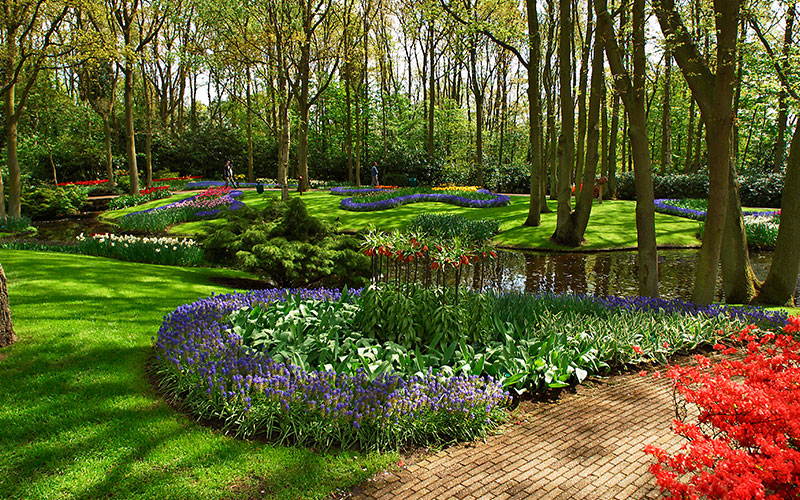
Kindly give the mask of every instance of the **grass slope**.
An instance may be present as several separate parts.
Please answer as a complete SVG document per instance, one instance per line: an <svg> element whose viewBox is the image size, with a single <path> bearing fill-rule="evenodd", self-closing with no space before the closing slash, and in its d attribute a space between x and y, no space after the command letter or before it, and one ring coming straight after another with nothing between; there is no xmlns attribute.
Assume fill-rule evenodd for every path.
<svg viewBox="0 0 800 500"><path fill-rule="evenodd" d="M549 239L555 230L557 201L547 202L553 213L542 214L542 226L533 228L521 226L527 217L529 202L528 196L511 196L511 204L505 207L478 209L460 207L443 203L428 202L405 205L393 209L373 212L352 212L339 209L340 196L331 195L328 191L316 191L301 195L312 215L331 222L339 221L341 230L350 231L364 230L372 225L383 230L402 229L415 215L433 212L448 214L459 214L471 219L490 218L500 220L502 233L496 237L495 242L501 245L520 248L555 250L588 250L626 248L636 248L635 202L618 200L604 201L602 205L595 202L585 236L587 242L578 249L572 249L555 245ZM655 214L657 242L660 246L691 247L700 246L696 236L700 226L699 222L664 214ZM170 233L189 235L199 233L206 222L191 222L178 225L170 229ZM263 207L264 196L277 196L276 191L259 195L253 191L246 191L241 200L250 207Z"/></svg>
<svg viewBox="0 0 800 500"><path fill-rule="evenodd" d="M145 364L151 352L151 336L157 332L164 314L183 304L209 294L230 291L210 284L211 276L231 276L231 271L144 265L84 256L0 250L0 259L8 279L13 321L20 341L0 352L0 499L207 499L268 498L289 499L324 498L334 487L346 487L363 480L396 460L394 454L362 456L353 452L321 454L302 449L238 440L201 426L173 410L156 395L146 379Z"/></svg>

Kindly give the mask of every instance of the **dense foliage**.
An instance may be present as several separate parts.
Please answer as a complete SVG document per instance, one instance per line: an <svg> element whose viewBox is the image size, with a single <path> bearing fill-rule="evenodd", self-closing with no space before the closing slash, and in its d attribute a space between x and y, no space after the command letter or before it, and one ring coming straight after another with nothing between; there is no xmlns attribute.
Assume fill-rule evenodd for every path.
<svg viewBox="0 0 800 500"><path fill-rule="evenodd" d="M292 287L312 285L341 284L353 287L363 286L369 274L369 260L359 252L360 244L355 237L334 235L332 227L309 215L301 198L294 198L285 203L269 197L265 208L259 211L250 209L228 213L225 225L209 227L207 235L200 238L210 261L220 264L237 266L270 280L279 286Z"/></svg>
<svg viewBox="0 0 800 500"><path fill-rule="evenodd" d="M800 344L795 337L800 331L800 317L792 317L784 328L785 334L776 335L769 333L760 335L749 326L729 340L736 344L747 343L741 355L735 356L737 349L720 344L718 348L725 355L719 362L697 355L697 366L672 366L667 371L667 376L672 379L682 405L690 406L694 411L687 413L685 407L674 424L675 432L688 440L688 445L674 454L649 444L645 451L658 459L651 469L663 491L668 491L670 499L722 498L743 499L749 498L794 499L800 495L800 425Z"/></svg>
<svg viewBox="0 0 800 500"><path fill-rule="evenodd" d="M784 175L777 173L765 173L760 172L738 177L739 191L742 206L749 207L780 208L784 183ZM653 179L655 198L676 199L684 198L707 199L708 195L708 174L685 174L653 175ZM636 200L633 172L629 172L620 175L617 179L617 195L619 199Z"/></svg>
<svg viewBox="0 0 800 500"><path fill-rule="evenodd" d="M34 220L57 219L77 214L86 203L88 198L88 189L84 186L77 186L73 185L56 187L45 185L40 185L26 190L22 193L21 205L23 213Z"/></svg>

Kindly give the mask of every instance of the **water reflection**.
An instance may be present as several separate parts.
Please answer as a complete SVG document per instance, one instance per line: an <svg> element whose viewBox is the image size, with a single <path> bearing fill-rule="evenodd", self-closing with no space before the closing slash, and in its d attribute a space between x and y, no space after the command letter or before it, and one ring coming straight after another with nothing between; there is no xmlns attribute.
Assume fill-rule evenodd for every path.
<svg viewBox="0 0 800 500"><path fill-rule="evenodd" d="M634 251L553 254L505 251L499 254L498 259L491 261L482 269L483 280L480 275L481 270L471 267L461 282L468 284L474 289L480 288L482 282L484 288L505 291L519 291L527 293L570 293L603 296L632 296L638 293L637 255ZM659 252L660 294L666 298L690 299L694 282L694 271L699 253L695 250L664 250ZM772 257L771 253L752 253L751 258L755 273L761 280L766 277ZM722 300L721 281L717 288L717 299ZM794 296L800 298L800 280Z"/></svg>

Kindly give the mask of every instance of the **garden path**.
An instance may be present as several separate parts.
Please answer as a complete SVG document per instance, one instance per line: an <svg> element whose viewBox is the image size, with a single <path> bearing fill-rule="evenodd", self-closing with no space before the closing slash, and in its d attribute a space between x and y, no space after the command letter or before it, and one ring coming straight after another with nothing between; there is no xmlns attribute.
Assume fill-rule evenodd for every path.
<svg viewBox="0 0 800 500"><path fill-rule="evenodd" d="M673 453L681 447L682 440L670 431L674 410L670 380L628 374L611 377L601 382L579 386L574 394L563 393L556 403L521 404L502 433L474 443L449 447L398 470L381 473L350 492L353 499L455 499L464 500L487 499L654 499L661 496L654 478L647 470L653 458L643 452L645 444L655 444Z"/></svg>

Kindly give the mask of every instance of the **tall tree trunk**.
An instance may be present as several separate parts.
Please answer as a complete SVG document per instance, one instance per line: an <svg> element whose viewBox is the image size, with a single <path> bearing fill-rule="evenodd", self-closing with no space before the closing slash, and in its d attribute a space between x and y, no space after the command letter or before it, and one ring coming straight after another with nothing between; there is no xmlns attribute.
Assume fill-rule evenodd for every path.
<svg viewBox="0 0 800 500"><path fill-rule="evenodd" d="M760 288L754 300L757 303L775 305L794 305L793 295L797 285L797 280L800 273L800 220L800 123L795 128L791 144L787 164L781 204L781 219L774 253L769 272L766 279Z"/></svg>
<svg viewBox="0 0 800 500"><path fill-rule="evenodd" d="M8 207L7 215L10 217L20 217L21 213L21 183L20 168L18 158L18 123L19 117L18 113L15 109L15 84L11 83L6 93L5 110L6 127L5 131L6 135L6 160L9 172ZM4 198L0 198L0 216L6 217ZM0 189L0 195L4 194Z"/></svg>
<svg viewBox="0 0 800 500"><path fill-rule="evenodd" d="M429 106L428 117L428 134L427 151L430 163L434 161L434 147L435 95L435 52L433 20L429 20L428 41L429 46L428 50L430 70L429 75L428 102Z"/></svg>
<svg viewBox="0 0 800 500"><path fill-rule="evenodd" d="M625 69L605 0L596 0L599 36L602 36L618 92L623 100L630 123L629 133L633 159L637 201L636 210L638 252L639 292L641 296L658 296L658 271L654 216L654 198L647 131L647 119L645 109L645 90L646 64L644 30L644 0L634 0L632 21L633 29L633 60L634 72L632 81Z"/></svg>
<svg viewBox="0 0 800 500"><path fill-rule="evenodd" d="M571 0L559 0L560 21L559 34L559 64L561 123L561 133L559 137L559 177L557 219L556 230L550 239L560 244L574 245L574 225L571 219L571 200L570 185L572 168L574 164L575 150L574 136L575 132L571 74L571 45L573 34L573 25L571 7Z"/></svg>
<svg viewBox="0 0 800 500"><path fill-rule="evenodd" d="M17 338L12 324L9 298L7 288L7 280L1 263L0 265L0 348L8 346L16 342Z"/></svg>
<svg viewBox="0 0 800 500"><path fill-rule="evenodd" d="M665 60L664 85L662 112L662 136L661 159L661 175L666 175L672 168L672 151L673 147L672 142L671 97L671 75L672 59L670 54L667 51L664 56Z"/></svg>
<svg viewBox="0 0 800 500"><path fill-rule="evenodd" d="M577 199L580 186L579 180L582 176L585 159L586 133L587 121L586 94L587 90L590 49L592 47L593 13L592 0L587 0L587 20L585 38L581 56L581 67L579 77L578 101L577 105L578 111L578 117L575 164L575 171L574 175L576 187L575 194Z"/></svg>
<svg viewBox="0 0 800 500"><path fill-rule="evenodd" d="M540 214L542 210L542 179L545 170L542 152L541 108L539 70L540 52L540 38L538 16L536 8L536 0L526 0L528 27L529 59L527 68L528 76L529 126L530 168L530 195L528 216L523 225L528 226L537 226L541 225Z"/></svg>
<svg viewBox="0 0 800 500"><path fill-rule="evenodd" d="M779 96L777 127L778 128L773 159L773 172L780 172L784 160L785 148L785 135L788 110L787 93L785 89L781 88ZM796 4L793 2L787 6L787 13L784 37L782 66L784 73L787 73L789 68L789 53L792 43L792 33L794 21Z"/></svg>
<svg viewBox="0 0 800 500"><path fill-rule="evenodd" d="M252 124L252 113L251 90L251 75L250 66L247 64L246 71L246 120L248 144L248 161L247 176L248 182L252 183L255 182L254 171L253 135Z"/></svg>
<svg viewBox="0 0 800 500"><path fill-rule="evenodd" d="M299 118L298 122L297 153L298 170L300 178L298 186L301 192L308 190L308 147L309 113L310 109L309 100L310 70L310 40L307 35L305 40L301 47L301 54L299 64L299 71L298 78L300 81L300 87L297 97Z"/></svg>
<svg viewBox="0 0 800 500"><path fill-rule="evenodd" d="M116 181L114 177L113 166L113 161L111 139L111 131L109 114L105 114L102 116L104 131L104 141L106 160L106 174L109 181L109 186L113 188L116 185Z"/></svg>
<svg viewBox="0 0 800 500"><path fill-rule="evenodd" d="M143 71L142 76L145 106L146 124L145 146L146 168L146 177L145 184L147 188L152 188L152 152L151 148L152 144L152 96L150 92L150 85Z"/></svg>
<svg viewBox="0 0 800 500"><path fill-rule="evenodd" d="M139 190L139 184L135 140L135 135L133 113L133 99L134 85L133 62L129 60L126 65L123 71L125 77L124 94L126 137L126 150L130 183L130 194L138 194Z"/></svg>
<svg viewBox="0 0 800 500"><path fill-rule="evenodd" d="M684 159L684 173L688 174L693 172L692 157L694 140L694 137L695 102L690 89L689 93L690 103L687 133L686 151Z"/></svg>
<svg viewBox="0 0 800 500"><path fill-rule="evenodd" d="M618 92L614 91L611 115L610 136L609 140L608 177L608 190L610 198L616 198L617 181L616 177L617 171L618 132L619 128L619 116L620 98Z"/></svg>
<svg viewBox="0 0 800 500"><path fill-rule="evenodd" d="M723 289L726 303L745 304L752 301L760 284L751 266L743 221L734 161L732 140L731 142L731 164L729 176L729 190L725 222L724 237L725 244L721 247L721 256L723 283ZM732 128L730 134L734 134Z"/></svg>
<svg viewBox="0 0 800 500"><path fill-rule="evenodd" d="M673 53L683 74L693 91L706 127L706 140L708 151L709 183L709 197L704 236L697 265L693 300L699 304L710 304L714 299L718 269L725 230L725 223L730 187L730 169L732 161L733 94L735 88L736 48L739 12L741 0L731 0L714 3L714 14L717 36L716 72L712 73L688 35L673 0L654 0L655 11L663 31L676 44Z"/></svg>

